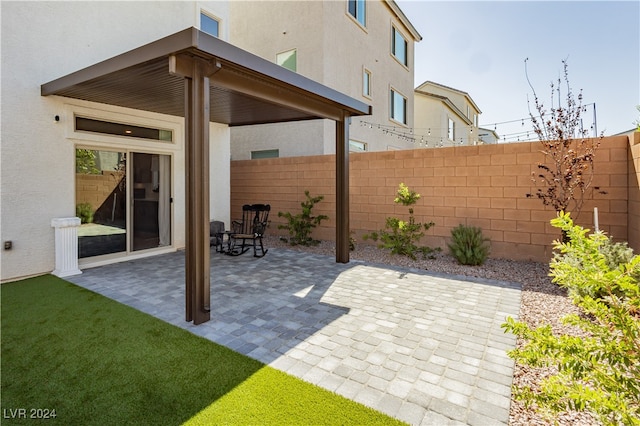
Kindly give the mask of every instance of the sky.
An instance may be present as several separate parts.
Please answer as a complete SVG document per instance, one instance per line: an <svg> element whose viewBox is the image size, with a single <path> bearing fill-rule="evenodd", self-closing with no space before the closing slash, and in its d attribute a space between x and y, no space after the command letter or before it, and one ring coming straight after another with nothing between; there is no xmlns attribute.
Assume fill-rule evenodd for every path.
<svg viewBox="0 0 640 426"><path fill-rule="evenodd" d="M567 60L570 86L576 98L581 89L587 110L583 115L583 127L591 129L595 122L598 134L612 135L633 129L640 116L636 106L640 104L640 1L447 1L395 0L423 38L415 47L415 87L426 81L433 81L468 93L482 112L479 119L480 126L495 130L506 141L536 140L531 130L529 109L537 116L533 100L533 91L527 82L525 67L526 58L529 79L539 98L549 107L551 102L550 83L562 77L563 60ZM560 94L564 101L567 92L563 90Z"/></svg>

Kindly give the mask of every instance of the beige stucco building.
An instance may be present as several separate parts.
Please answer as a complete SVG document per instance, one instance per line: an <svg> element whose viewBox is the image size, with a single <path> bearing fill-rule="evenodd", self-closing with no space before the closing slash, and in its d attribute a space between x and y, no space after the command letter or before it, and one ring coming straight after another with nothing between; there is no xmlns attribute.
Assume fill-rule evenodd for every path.
<svg viewBox="0 0 640 426"><path fill-rule="evenodd" d="M373 106L373 115L352 120L350 127L350 144L353 151L375 151L414 148L413 142L387 135L375 127L363 123L409 129L413 126L414 43L421 40L420 35L393 0L346 0L342 1L245 1L231 2L229 39L233 44ZM238 127L231 128L231 157L235 160L275 156L283 157L334 153L334 124L326 119L312 122Z"/></svg>
<svg viewBox="0 0 640 426"><path fill-rule="evenodd" d="M208 294L209 220L219 220L230 226L230 128L236 125L326 119L343 132L332 132L332 142L343 155L339 170L345 170L348 135L346 122L351 116L369 114L370 106L227 43L230 30L229 2L107 2L75 1L71 2L0 2L2 56L0 204L1 282L52 272L60 277L75 274L85 268L186 249L188 284L196 283L198 295ZM341 261L348 261L348 229L341 228L343 245ZM338 202L348 214L348 184ZM192 298L200 312L205 312L202 300ZM347 175L343 173L335 179L342 183Z"/></svg>
<svg viewBox="0 0 640 426"><path fill-rule="evenodd" d="M414 98L414 120L416 137L425 147L472 145L476 145L483 142L479 134L478 122L481 111L467 92L456 89L430 81L426 81L415 89Z"/></svg>

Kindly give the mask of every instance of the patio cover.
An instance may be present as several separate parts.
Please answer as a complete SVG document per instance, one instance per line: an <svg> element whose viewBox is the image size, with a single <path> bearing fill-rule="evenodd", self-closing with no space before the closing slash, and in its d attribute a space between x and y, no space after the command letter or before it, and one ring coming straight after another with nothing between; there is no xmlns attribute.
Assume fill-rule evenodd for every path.
<svg viewBox="0 0 640 426"><path fill-rule="evenodd" d="M185 117L186 171L186 320L199 324L210 319L209 284L210 280L209 243L209 121L235 126L314 119L330 119L336 121L336 262L349 262L349 224L348 123L350 117L371 114L370 106L193 28L190 28L41 85L41 96L54 95Z"/></svg>

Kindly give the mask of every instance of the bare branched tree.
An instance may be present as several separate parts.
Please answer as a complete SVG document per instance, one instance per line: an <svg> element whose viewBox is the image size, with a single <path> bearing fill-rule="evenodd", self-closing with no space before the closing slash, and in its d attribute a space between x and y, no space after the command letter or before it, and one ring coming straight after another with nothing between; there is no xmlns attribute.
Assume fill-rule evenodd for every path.
<svg viewBox="0 0 640 426"><path fill-rule="evenodd" d="M582 91L575 97L569 83L567 60L563 60L563 78L551 83L551 108L547 111L531 83L527 71L527 58L525 62L525 74L533 93L537 115L533 114L529 105L529 111L535 132L541 144L545 160L537 165L538 171L532 174L532 180L538 188L534 194L528 194L528 197L537 197L546 205L552 206L557 211L574 212L574 219L582 208L585 194L591 187L595 153L603 136L587 138L588 130L583 129L581 118L586 109L582 102ZM563 83L566 87L566 94L563 101L561 94Z"/></svg>

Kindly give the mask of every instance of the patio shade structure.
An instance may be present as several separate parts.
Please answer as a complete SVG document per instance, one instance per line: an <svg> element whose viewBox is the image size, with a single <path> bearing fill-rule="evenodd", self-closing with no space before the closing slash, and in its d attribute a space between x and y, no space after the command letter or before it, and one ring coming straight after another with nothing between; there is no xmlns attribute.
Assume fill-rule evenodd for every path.
<svg viewBox="0 0 640 426"><path fill-rule="evenodd" d="M263 59L192 27L41 85L41 96L54 95L184 117L185 121L186 187L186 275L185 280L186 320L198 324L210 320L209 208L209 121L235 126L315 119L330 119L336 122L336 262L345 263L349 262L349 117L371 114L371 106Z"/></svg>

